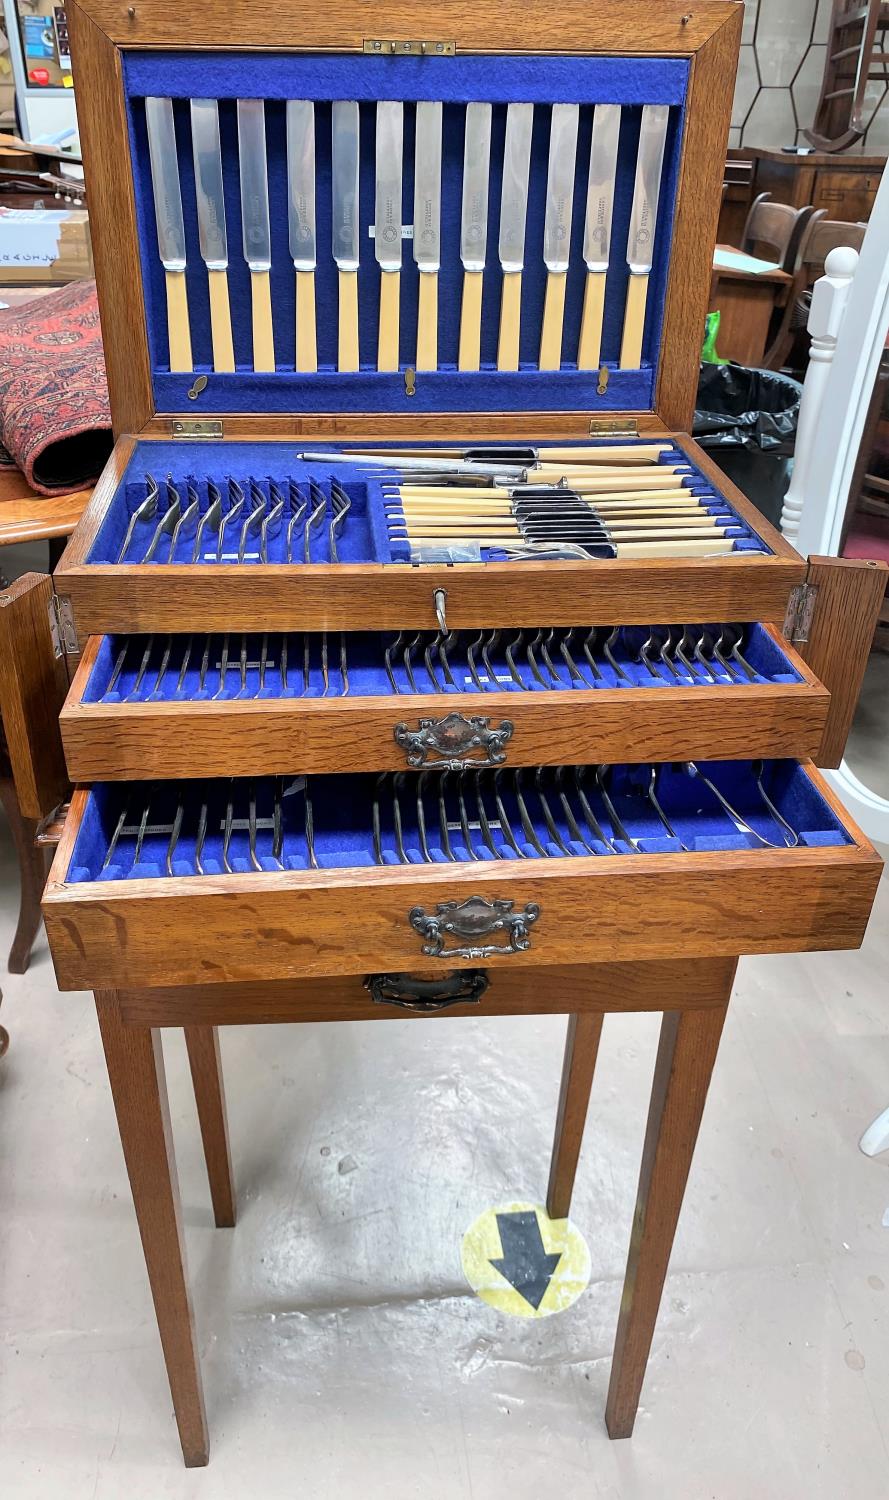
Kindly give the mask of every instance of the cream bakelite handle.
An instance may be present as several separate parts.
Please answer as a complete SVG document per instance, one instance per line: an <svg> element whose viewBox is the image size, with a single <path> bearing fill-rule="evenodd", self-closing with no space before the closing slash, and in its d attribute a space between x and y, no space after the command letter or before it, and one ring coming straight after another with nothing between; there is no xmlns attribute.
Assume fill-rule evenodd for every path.
<svg viewBox="0 0 889 1500"><path fill-rule="evenodd" d="M193 368L185 272L165 270L170 366L171 372L191 372Z"/></svg>
<svg viewBox="0 0 889 1500"><path fill-rule="evenodd" d="M251 271L253 354L253 367L255 371L270 372L275 370L275 365L270 286L270 275L268 271Z"/></svg>
<svg viewBox="0 0 889 1500"><path fill-rule="evenodd" d="M419 272L419 294L416 370L433 371L437 369L438 335L438 276L436 272L423 271Z"/></svg>
<svg viewBox="0 0 889 1500"><path fill-rule="evenodd" d="M561 364L561 355L567 273L549 272L547 279L539 359L539 369L549 371L559 370Z"/></svg>
<svg viewBox="0 0 889 1500"><path fill-rule="evenodd" d="M316 310L315 299L315 279L313 271L296 271L296 371L317 372Z"/></svg>
<svg viewBox="0 0 889 1500"><path fill-rule="evenodd" d="M380 289L378 355L377 367L379 371L397 371L399 364L399 348L400 272L396 271L389 272L383 271L380 277Z"/></svg>
<svg viewBox="0 0 889 1500"><path fill-rule="evenodd" d="M641 364L648 284L648 273L638 275L631 274L629 278L620 361L620 369L638 369Z"/></svg>
<svg viewBox="0 0 889 1500"><path fill-rule="evenodd" d="M338 370L346 372L354 372L359 370L358 308L358 270L345 270L339 269L339 289Z"/></svg>
<svg viewBox="0 0 889 1500"><path fill-rule="evenodd" d="M522 272L504 272L502 282L501 307L497 362L498 370L507 371L517 371L519 367L519 345Z"/></svg>
<svg viewBox="0 0 889 1500"><path fill-rule="evenodd" d="M483 271L464 271L458 359L458 370L463 371L478 371L480 364L480 344L483 279Z"/></svg>
<svg viewBox="0 0 889 1500"><path fill-rule="evenodd" d="M599 370L601 355L601 340L604 316L604 307L607 275L603 272L588 272L586 277L578 354L578 368L582 370Z"/></svg>
<svg viewBox="0 0 889 1500"><path fill-rule="evenodd" d="M211 324L211 334L214 370L218 372L234 372L235 366L227 273L225 269L208 269L208 282Z"/></svg>

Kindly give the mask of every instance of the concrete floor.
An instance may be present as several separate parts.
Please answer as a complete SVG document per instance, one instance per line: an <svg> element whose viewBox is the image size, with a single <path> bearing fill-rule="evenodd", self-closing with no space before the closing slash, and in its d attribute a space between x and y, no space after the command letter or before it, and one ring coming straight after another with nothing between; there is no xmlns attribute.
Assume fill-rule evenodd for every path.
<svg viewBox="0 0 889 1500"><path fill-rule="evenodd" d="M612 1018L607 1024L573 1213L592 1250L592 1284L568 1311L540 1322L506 1318L471 1295L460 1274L460 1236L485 1207L544 1193L564 1028L561 1018L230 1029L222 1038L241 1217L236 1232L213 1230L181 1035L168 1033L165 1047L212 1442L210 1469L188 1473L181 1465L148 1289L89 996L57 994L43 938L26 978L4 977L2 1017L13 1043L0 1069L0 1494L46 1500L279 1497L495 1500L558 1495L620 1500L885 1500L889 1477L889 1157L867 1160L856 1148L860 1131L889 1101L888 882L861 954L757 959L743 963L702 1132L634 1440L610 1444L602 1418L656 1035L654 1017ZM0 827L0 952L9 946L17 893L9 839Z"/></svg>

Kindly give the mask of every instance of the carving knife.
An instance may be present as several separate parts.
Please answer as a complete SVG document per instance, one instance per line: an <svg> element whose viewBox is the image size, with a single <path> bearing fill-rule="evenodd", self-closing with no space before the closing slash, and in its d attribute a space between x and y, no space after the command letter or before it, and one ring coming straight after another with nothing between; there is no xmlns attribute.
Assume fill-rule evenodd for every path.
<svg viewBox="0 0 889 1500"><path fill-rule="evenodd" d="M172 99L162 97L146 97L145 108L159 253L165 271L170 369L175 372L189 372L193 369L185 275L186 249Z"/></svg>
<svg viewBox="0 0 889 1500"><path fill-rule="evenodd" d="M210 307L213 362L215 371L233 372L235 368L227 275L228 255L218 111L216 99L191 99L190 106L196 197L201 255L207 269Z"/></svg>
<svg viewBox="0 0 889 1500"><path fill-rule="evenodd" d="M517 370L519 365L519 347L521 292L534 104L510 103L507 108L506 131L504 150L499 237L499 256L503 275L498 350L498 370Z"/></svg>
<svg viewBox="0 0 889 1500"><path fill-rule="evenodd" d="M611 230L621 117L621 106L611 104L598 104L595 109L592 137L587 196L583 253L587 269L577 363L580 370L596 370L600 363L604 304L610 253Z"/></svg>
<svg viewBox="0 0 889 1500"><path fill-rule="evenodd" d="M491 127L492 107L490 103L470 102L466 106L461 225L461 259L464 271L458 361L458 370L478 370L480 363L480 336L483 278L486 255Z"/></svg>
<svg viewBox="0 0 889 1500"><path fill-rule="evenodd" d="M399 363L399 328L400 274L402 258L402 212L403 105L400 101L378 101L376 114L375 256L380 268L380 295L377 369L381 371L396 371Z"/></svg>
<svg viewBox="0 0 889 1500"><path fill-rule="evenodd" d="M275 371L270 288L271 250L264 103L263 99L238 99L237 104L241 204L244 256L251 273L253 349L253 368L257 371Z"/></svg>
<svg viewBox="0 0 889 1500"><path fill-rule="evenodd" d="M315 105L310 100L288 100L286 110L289 193L288 197L289 243L296 279L296 371L317 371L316 311L315 306L316 233L315 214Z"/></svg>
<svg viewBox="0 0 889 1500"><path fill-rule="evenodd" d="M544 230L544 261L547 271L547 280L539 360L540 370L556 370L560 368L565 295L570 248L579 111L578 104L553 104L552 109L548 164L547 193Z"/></svg>
<svg viewBox="0 0 889 1500"><path fill-rule="evenodd" d="M442 102L420 101L416 103L414 167L414 225L413 254L419 273L419 289L416 370L436 370L438 362L437 340L438 320L438 274L440 266L440 208L441 188Z"/></svg>
<svg viewBox="0 0 889 1500"><path fill-rule="evenodd" d="M643 107L627 253L630 275L628 285L620 363L620 369L637 369L641 364L648 282L653 260L652 255L669 112L667 105L647 105Z"/></svg>
<svg viewBox="0 0 889 1500"><path fill-rule="evenodd" d="M334 101L332 105L332 240L333 256L338 269L339 320L338 335L338 370L343 371L357 371L359 367L358 316L359 221L359 106L357 101Z"/></svg>

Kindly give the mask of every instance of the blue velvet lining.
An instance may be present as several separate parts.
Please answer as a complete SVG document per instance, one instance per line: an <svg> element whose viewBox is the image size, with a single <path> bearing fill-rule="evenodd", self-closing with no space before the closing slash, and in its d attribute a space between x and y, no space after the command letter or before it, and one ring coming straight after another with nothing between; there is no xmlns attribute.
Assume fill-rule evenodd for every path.
<svg viewBox="0 0 889 1500"><path fill-rule="evenodd" d="M233 442L211 445L200 442L138 442L87 558L88 563L138 562L144 558L168 502L162 481L170 473L185 506L187 499L186 481L192 481L204 515L208 504L208 478L221 490L224 509L229 507L229 478L248 491L248 500L237 521L223 536L222 561L238 561L238 538L249 508L249 483L253 478L267 498L270 478L276 482L286 501L282 525L267 541L269 563L286 561L287 523L291 505L309 504L308 477L313 475L329 498L332 466L300 461L289 444ZM395 513L386 510L381 483L359 465L336 465L336 473L352 504L336 540L340 562L409 562L409 551ZM704 508L726 527L737 551L768 552L764 544L679 448L668 448L661 456L661 463L679 463L686 469L679 483L697 496ZM119 557L132 516L146 498L146 476L150 474L161 484L161 496L155 516L141 520L134 530L125 557ZM330 562L329 508L323 525L320 521L311 541L310 562ZM195 527L180 532L175 559L176 563L192 561ZM247 565L260 561L259 540L252 536L245 547L243 562ZM200 561L211 566L216 560L216 539L207 535ZM151 565L171 562L169 536L160 543ZM292 561L304 562L303 532L300 528ZM496 560L504 555L487 547L480 555L486 560ZM288 481L296 485L291 499Z"/></svg>
<svg viewBox="0 0 889 1500"><path fill-rule="evenodd" d="M534 784L534 772L524 772L523 790L529 818L543 856L525 832L509 772L499 784L503 807L521 853L516 853L498 819L491 774L482 779L482 793L496 855L487 848L481 836L475 793L478 778L449 776L444 784L437 772L422 778L427 842L432 863L448 863L438 819L437 794L443 784L450 849L457 861L577 856L630 857L636 853L735 851L763 847L753 836L738 831L709 789L678 767L660 767L656 795L674 834L669 835L646 797L649 767L613 767L607 785L623 830L617 828L589 772L582 785L608 843L596 837L581 815L586 842L578 843L562 812L552 773L545 773L544 791L564 848L552 840ZM173 876L195 875L195 849L203 804L207 809L202 865L205 875L223 875L223 832L229 803L233 812L229 859L232 871L245 874L256 868L249 857L248 794L242 781L168 783L140 792L132 787L104 783L92 788L66 876L68 882L164 877L172 825L180 798L185 812L171 863ZM320 868L374 866L371 808L376 793L379 802L383 864L398 864L391 777L380 790L373 774L309 777L316 861ZM307 869L305 778L253 782L257 823L256 853L260 870ZM837 817L797 762L766 762L762 775L764 789L805 846L841 846L852 842ZM703 763L701 767L759 836L782 848L782 835L761 799L751 766L742 762ZM409 863L423 863L415 813L418 777L399 778L402 836ZM273 856L272 811L276 787L283 793L281 862ZM102 867L123 810L127 825L106 868ZM145 829L139 862L134 864L136 833L144 817ZM577 800L570 774L565 787L576 810ZM462 809L458 797L458 781L465 795Z"/></svg>
<svg viewBox="0 0 889 1500"><path fill-rule="evenodd" d="M195 369L209 377L194 411L466 411L539 409L644 410L652 407L678 175L688 64L676 59L601 57L472 57L413 59L319 55L123 53L150 351L157 410L191 410L187 395L195 377L169 373L164 276L158 256L143 100L149 93L174 97L181 186L188 254L186 273ZM374 202L374 101L380 98L443 99L442 248L439 281L439 370L418 375L415 394L408 398L403 376L375 372L380 279L369 234ZM586 187L593 109L596 101L622 103L623 111L602 353L611 370L607 393L598 395L598 374L575 369L585 273L582 252ZM272 283L277 371L263 376L252 373L250 276L242 253L235 98L265 97L272 237ZM361 103L361 138L359 324L362 370L353 376L336 372L337 274L330 252L330 99L357 98ZM237 369L232 375L213 372L207 277L199 252L188 97L218 96L225 179L229 259L228 276ZM580 102L581 112L561 372L544 374L536 370L546 276L542 253L549 129L548 102ZM512 374L495 371L501 275L496 251L506 103L511 100L536 102L522 297L521 370ZM295 282L288 244L285 104L286 97L316 98L316 207L318 263L315 275L319 372L295 374ZM617 370L628 274L625 256L642 103L672 104L650 283L642 370ZM493 101L487 264L484 285L480 373L456 371L462 268L459 257L464 105L467 100ZM405 241L401 277L401 367L415 361L418 278L409 241ZM405 110L403 223L413 218L413 110Z"/></svg>
<svg viewBox="0 0 889 1500"><path fill-rule="evenodd" d="M225 702L342 695L339 634L330 634L327 641L327 686L324 680L321 636L238 635L199 637L104 637L81 699L85 703ZM447 656L453 682L447 680L437 650L431 653L432 676L424 660L425 647L434 637L427 632L410 652L409 663L415 686L411 687L404 647L415 638L409 632L389 658L399 694L513 693L644 687L736 685L745 681L788 684L801 681L783 651L760 624L750 627L741 652L755 676L748 680L739 665L730 672L714 658L707 667L686 652L690 666L676 659L674 670L655 659L651 671L639 655L651 632L645 627L623 627L610 652L620 671L605 657L603 646L609 630L597 631L594 655L599 676L594 676L583 651L584 630L577 631L568 649L582 680L573 676L556 644L547 649L557 679L553 681L539 643L532 653L540 675L535 675L526 651L519 650L511 656L521 685L513 677L504 653L517 632L499 633L498 643L486 653L495 673L493 683L478 646L478 632L454 632ZM348 691L351 697L394 696L383 653L395 637L351 632L346 639ZM305 685L304 640L310 641L308 691ZM472 675L468 656L470 646L480 687ZM534 642L534 632L524 632L524 641ZM709 626L712 636L718 636L719 626ZM266 668L261 667L264 643Z"/></svg>

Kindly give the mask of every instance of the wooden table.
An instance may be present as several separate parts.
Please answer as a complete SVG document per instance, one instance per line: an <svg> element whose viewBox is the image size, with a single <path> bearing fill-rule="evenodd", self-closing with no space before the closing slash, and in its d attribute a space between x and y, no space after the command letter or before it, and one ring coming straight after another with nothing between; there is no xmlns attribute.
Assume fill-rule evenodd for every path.
<svg viewBox="0 0 889 1500"><path fill-rule="evenodd" d="M757 272L714 265L709 304L710 310L720 310L721 316L717 345L719 355L743 365L757 367L762 364L767 348L769 326L774 308L784 305L794 278L779 268L764 272ZM731 246L718 245L716 249L736 255L741 254Z"/></svg>
<svg viewBox="0 0 889 1500"><path fill-rule="evenodd" d="M92 493L92 487L61 497L49 497L38 494L28 484L18 469L0 469L0 547L16 544L46 540L50 543L50 570L54 565L62 544L75 528Z"/></svg>

